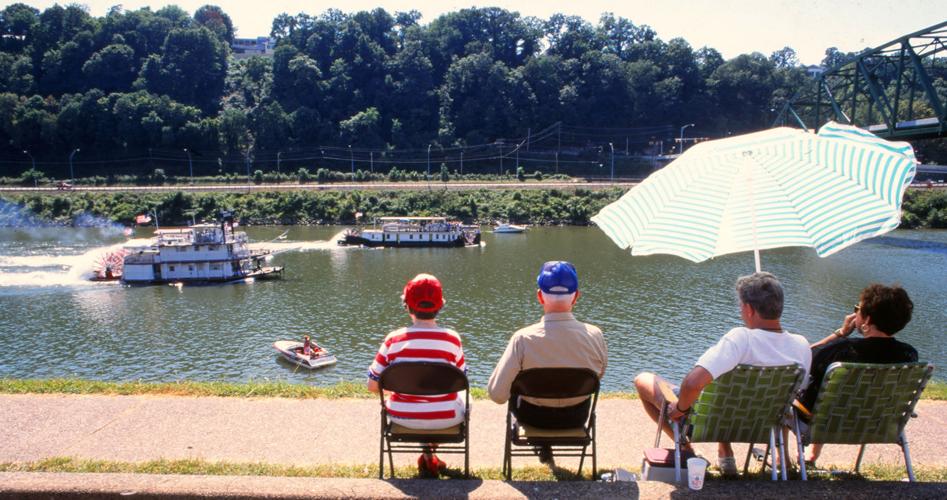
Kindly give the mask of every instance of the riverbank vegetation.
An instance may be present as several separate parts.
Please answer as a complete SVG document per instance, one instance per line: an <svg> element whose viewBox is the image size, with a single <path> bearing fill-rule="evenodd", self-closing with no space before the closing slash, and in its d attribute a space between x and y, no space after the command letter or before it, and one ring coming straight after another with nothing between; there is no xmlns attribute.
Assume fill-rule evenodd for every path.
<svg viewBox="0 0 947 500"><path fill-rule="evenodd" d="M429 189L386 191L268 191L248 193L226 192L182 192L160 193L98 192L7 194L0 196L0 226L37 225L84 225L91 221L99 223L104 220L126 225L132 225L135 215L156 212L161 225L184 225L193 220L213 219L221 209L233 210L242 224L281 224L285 225L350 224L369 222L379 216L449 216L469 222L490 222L501 219L519 223L585 225L604 206L619 198L626 191L621 188L594 190L580 188L543 190L513 189L447 190L435 182ZM947 189L909 189L904 197L902 227L947 229Z"/></svg>
<svg viewBox="0 0 947 500"><path fill-rule="evenodd" d="M300 399L376 398L362 383L341 381L329 386L314 386L284 382L248 382L242 383L185 381L160 383L138 381L116 382L90 380L71 378L49 379L24 379L0 378L0 394L79 394L124 395L188 396L199 397L272 397ZM947 382L930 381L921 398L926 400L947 400ZM602 392L602 398L635 399L637 395L631 392ZM471 388L471 396L475 399L488 399L484 388Z"/></svg>
<svg viewBox="0 0 947 500"><path fill-rule="evenodd" d="M227 192L125 193L76 193L49 195L35 194L6 194L0 197L0 226L40 224L75 224L84 220L109 220L121 224L132 224L136 215L156 211L161 225L184 225L193 220L214 219L220 209L232 210L243 224L353 224L359 221L368 222L379 216L448 216L470 222L491 222L498 219L537 224L587 224L592 216L623 193L622 189L589 190L580 188L565 190L496 190L486 189L466 191L446 190L435 184L427 190L383 191L308 191L236 193Z"/></svg>
<svg viewBox="0 0 947 500"><path fill-rule="evenodd" d="M435 170L443 162L452 171L483 173L556 167L575 175L601 175L613 165L621 177L636 159L674 151L687 123L689 139L712 138L769 128L788 98L811 81L790 46L768 54L755 52L726 59L713 47L695 47L682 38L663 40L653 28L607 12L595 23L563 12L542 19L495 7L462 9L428 20L416 11L388 13L383 9L347 13L332 8L320 14L281 14L272 20L270 32L245 35L269 37L265 56L242 55L231 19L221 7L206 4L192 14L175 5L126 11L119 4L98 18L80 4L54 5L43 10L15 2L0 10L0 160L13 179L26 170L33 180L44 172L51 178L145 176L162 169L170 176L222 176L296 172L298 168L344 171ZM833 67L853 55L827 46L822 66ZM943 138L927 151L927 160L944 159ZM919 117L931 111L901 93L901 107L914 106ZM893 95L894 78L883 77L873 83ZM943 78L930 83L943 92Z"/></svg>

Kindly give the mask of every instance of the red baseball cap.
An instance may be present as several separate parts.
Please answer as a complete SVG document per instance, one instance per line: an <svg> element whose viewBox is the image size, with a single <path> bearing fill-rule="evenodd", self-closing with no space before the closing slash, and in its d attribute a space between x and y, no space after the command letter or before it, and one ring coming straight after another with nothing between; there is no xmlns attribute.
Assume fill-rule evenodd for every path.
<svg viewBox="0 0 947 500"><path fill-rule="evenodd" d="M416 276L407 283L404 288L402 298L404 302L411 310L421 312L434 312L439 311L444 304L442 286L438 279L430 274L423 273Z"/></svg>

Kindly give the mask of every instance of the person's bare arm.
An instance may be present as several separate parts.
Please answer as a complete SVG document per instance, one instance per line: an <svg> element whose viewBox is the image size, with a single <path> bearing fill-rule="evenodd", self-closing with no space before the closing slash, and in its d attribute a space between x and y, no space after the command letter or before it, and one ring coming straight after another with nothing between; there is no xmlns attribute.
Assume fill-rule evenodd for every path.
<svg viewBox="0 0 947 500"><path fill-rule="evenodd" d="M848 337L854 330L855 326L854 321L855 317L855 313L853 313L848 315L844 318L842 326L824 338L810 345L810 348L820 347L840 338Z"/></svg>
<svg viewBox="0 0 947 500"><path fill-rule="evenodd" d="M700 366L695 366L687 375L681 385L680 393L677 402L670 407L669 416L672 420L679 420L684 417L687 412L699 396L704 387L711 383L713 378L709 371Z"/></svg>

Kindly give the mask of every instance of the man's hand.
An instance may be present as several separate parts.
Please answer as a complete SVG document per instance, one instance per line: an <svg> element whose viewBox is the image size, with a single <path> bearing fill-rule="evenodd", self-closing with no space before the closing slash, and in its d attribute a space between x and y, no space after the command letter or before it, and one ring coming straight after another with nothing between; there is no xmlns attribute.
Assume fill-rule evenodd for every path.
<svg viewBox="0 0 947 500"><path fill-rule="evenodd" d="M669 409L668 418L674 421L680 422L689 412L689 408L688 410L683 412L679 410L676 403L669 405Z"/></svg>

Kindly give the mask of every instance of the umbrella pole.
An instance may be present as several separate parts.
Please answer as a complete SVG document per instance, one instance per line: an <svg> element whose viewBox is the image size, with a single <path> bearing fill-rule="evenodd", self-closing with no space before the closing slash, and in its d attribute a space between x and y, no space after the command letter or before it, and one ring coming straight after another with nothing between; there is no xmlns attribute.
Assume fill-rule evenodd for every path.
<svg viewBox="0 0 947 500"><path fill-rule="evenodd" d="M758 249L754 249L754 255L756 270L756 272L761 272L761 268L760 253Z"/></svg>

